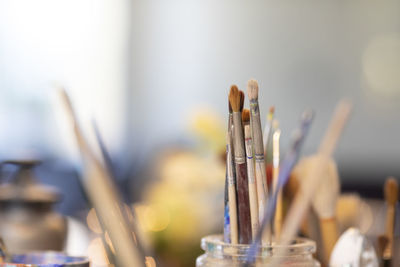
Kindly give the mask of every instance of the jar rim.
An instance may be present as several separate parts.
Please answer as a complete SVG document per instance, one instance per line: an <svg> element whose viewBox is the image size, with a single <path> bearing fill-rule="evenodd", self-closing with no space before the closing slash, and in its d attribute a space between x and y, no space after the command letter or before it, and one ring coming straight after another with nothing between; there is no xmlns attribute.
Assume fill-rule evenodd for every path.
<svg viewBox="0 0 400 267"><path fill-rule="evenodd" d="M316 246L315 242L309 239L305 238L297 237L292 241L290 245L286 246L278 245L274 243L270 245L259 245L259 251L256 257L261 257L273 255L278 255L284 252L286 256L292 256L306 254L312 254L316 252ZM206 253L221 254L235 256L246 256L250 249L251 244L237 244L225 243L223 240L223 235L219 234L205 236L201 240L201 247Z"/></svg>

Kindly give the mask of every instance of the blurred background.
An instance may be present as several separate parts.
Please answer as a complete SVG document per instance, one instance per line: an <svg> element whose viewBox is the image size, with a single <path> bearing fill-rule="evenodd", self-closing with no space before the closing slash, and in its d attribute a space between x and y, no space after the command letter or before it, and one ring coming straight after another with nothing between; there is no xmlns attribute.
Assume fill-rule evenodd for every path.
<svg viewBox="0 0 400 267"><path fill-rule="evenodd" d="M231 84L236 84L243 90L249 78L259 80L261 115L266 117L269 106L274 105L282 132L282 149L283 153L302 111L309 106L316 111L316 118L303 150L304 154L313 153L317 148L337 101L345 96L354 102L354 111L335 155L339 168L343 191L356 192L363 197L382 199L382 185L388 174L399 177L400 141L400 126L399 121L400 103L400 0L375 1L371 0L331 1L302 0L298 1L217 1L171 0L167 1L141 0L0 0L0 159L40 159L44 162L35 170L38 181L58 187L63 197L56 210L76 220L85 230L90 207L80 184L81 163L73 134L60 106L55 87L61 85L69 92L87 137L93 136L92 121L96 121L112 158L117 183L124 201L134 204L141 224L156 252L157 261L163 266L193 266L195 257L200 254L199 241L201 236L222 231L223 188L225 169L221 156L224 152L228 91ZM88 253L86 249L94 238L92 229L88 229L87 243L76 245L71 251Z"/></svg>

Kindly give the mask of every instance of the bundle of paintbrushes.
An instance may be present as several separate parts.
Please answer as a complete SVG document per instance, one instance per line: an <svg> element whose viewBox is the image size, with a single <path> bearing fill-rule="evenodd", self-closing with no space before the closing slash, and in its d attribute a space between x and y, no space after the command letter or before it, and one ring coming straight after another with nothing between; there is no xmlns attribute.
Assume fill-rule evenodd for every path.
<svg viewBox="0 0 400 267"><path fill-rule="evenodd" d="M226 171L224 234L225 242L235 244L249 244L256 240L264 215L268 203L269 195L276 195L275 205L276 215L271 217L269 225L263 235L262 240L264 244L271 244L273 234L279 237L282 221L282 212L281 193L277 186L279 173L279 147L280 131L278 121L273 119L274 107L270 108L268 115L264 133L262 131L258 98L259 89L257 81L249 80L247 84L247 92L251 109L244 109L245 95L236 85L231 86L229 94L229 115L227 135L226 160Z"/></svg>

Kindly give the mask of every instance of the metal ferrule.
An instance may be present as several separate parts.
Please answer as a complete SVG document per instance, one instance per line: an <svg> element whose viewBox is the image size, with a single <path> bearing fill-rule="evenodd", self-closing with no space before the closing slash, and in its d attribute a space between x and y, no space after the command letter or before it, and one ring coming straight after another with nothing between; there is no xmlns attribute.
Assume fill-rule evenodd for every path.
<svg viewBox="0 0 400 267"><path fill-rule="evenodd" d="M243 130L241 116L241 112L233 112L233 116L234 134L234 146L235 162L236 164L240 164L245 163L245 152L244 145Z"/></svg>

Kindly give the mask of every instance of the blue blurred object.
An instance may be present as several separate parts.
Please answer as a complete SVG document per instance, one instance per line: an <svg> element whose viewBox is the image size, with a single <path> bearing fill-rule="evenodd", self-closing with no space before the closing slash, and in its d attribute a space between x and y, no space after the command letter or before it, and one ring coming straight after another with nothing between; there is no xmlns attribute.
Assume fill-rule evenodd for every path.
<svg viewBox="0 0 400 267"><path fill-rule="evenodd" d="M68 256L62 253L49 251L47 252L36 252L28 253L24 254L14 255L12 257L11 263L4 263L0 264L0 266L15 267L29 266L32 267L65 267L69 266L78 267L89 267L89 260L85 257L78 257Z"/></svg>

